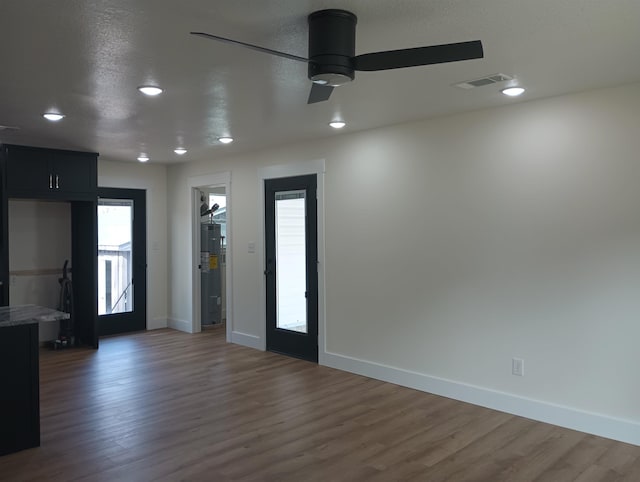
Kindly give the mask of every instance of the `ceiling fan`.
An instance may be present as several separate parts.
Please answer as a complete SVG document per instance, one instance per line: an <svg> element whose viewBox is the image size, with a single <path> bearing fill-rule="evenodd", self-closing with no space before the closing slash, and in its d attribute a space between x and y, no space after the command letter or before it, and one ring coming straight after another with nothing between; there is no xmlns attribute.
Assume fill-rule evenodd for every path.
<svg viewBox="0 0 640 482"><path fill-rule="evenodd" d="M481 40L378 52L355 56L355 30L357 18L352 12L336 9L315 11L308 16L309 31L308 58L298 56L203 32L191 32L191 34L218 41L237 45L308 64L308 77L313 83L307 104L311 104L328 100L334 88L354 80L355 71L377 71L483 58L483 50Z"/></svg>

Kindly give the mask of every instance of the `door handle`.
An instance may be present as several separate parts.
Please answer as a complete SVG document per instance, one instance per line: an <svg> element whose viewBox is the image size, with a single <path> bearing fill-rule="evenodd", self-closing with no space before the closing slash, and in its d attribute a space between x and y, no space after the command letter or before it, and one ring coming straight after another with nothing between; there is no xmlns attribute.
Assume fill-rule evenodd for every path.
<svg viewBox="0 0 640 482"><path fill-rule="evenodd" d="M56 174L55 179L55 188L58 189L59 189L59 175Z"/></svg>
<svg viewBox="0 0 640 482"><path fill-rule="evenodd" d="M53 176L51 173L49 176L49 189L53 189Z"/></svg>

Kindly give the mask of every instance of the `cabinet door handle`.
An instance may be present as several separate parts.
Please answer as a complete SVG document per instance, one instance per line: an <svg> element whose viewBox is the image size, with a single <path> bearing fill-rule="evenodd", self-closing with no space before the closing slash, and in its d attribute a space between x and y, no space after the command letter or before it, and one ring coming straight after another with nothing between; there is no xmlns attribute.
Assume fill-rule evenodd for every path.
<svg viewBox="0 0 640 482"><path fill-rule="evenodd" d="M51 173L49 176L49 189L52 189L53 187L53 176Z"/></svg>
<svg viewBox="0 0 640 482"><path fill-rule="evenodd" d="M59 175L56 174L55 179L55 185L56 189L59 189Z"/></svg>

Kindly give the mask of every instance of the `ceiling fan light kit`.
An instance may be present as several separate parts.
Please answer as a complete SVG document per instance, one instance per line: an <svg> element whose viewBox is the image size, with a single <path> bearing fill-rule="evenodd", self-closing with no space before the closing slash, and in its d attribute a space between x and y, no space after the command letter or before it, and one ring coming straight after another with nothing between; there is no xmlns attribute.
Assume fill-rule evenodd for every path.
<svg viewBox="0 0 640 482"><path fill-rule="evenodd" d="M357 18L352 12L336 9L315 11L308 16L308 58L298 56L202 32L191 32L191 34L226 43L232 44L297 61L306 62L308 66L308 78L313 82L307 104L311 104L328 100L334 88L353 81L355 77L355 71L377 71L483 58L483 44L478 40L474 41L378 52L355 56Z"/></svg>
<svg viewBox="0 0 640 482"><path fill-rule="evenodd" d="M313 83L336 87L352 81L355 77L355 71L353 65L353 59L355 55L355 30L357 18L354 14L341 10L332 9L315 12L308 16L309 31L308 44L308 77Z"/></svg>

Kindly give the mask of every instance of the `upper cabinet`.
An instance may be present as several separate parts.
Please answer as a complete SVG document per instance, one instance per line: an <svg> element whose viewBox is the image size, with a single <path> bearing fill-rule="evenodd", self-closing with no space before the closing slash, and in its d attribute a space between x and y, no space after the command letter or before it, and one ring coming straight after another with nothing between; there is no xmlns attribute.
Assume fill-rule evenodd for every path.
<svg viewBox="0 0 640 482"><path fill-rule="evenodd" d="M8 197L36 198L42 199L87 200L95 199L97 190L97 154L93 153L48 149L9 145L3 145L2 149L6 164L5 176L6 188Z"/></svg>

